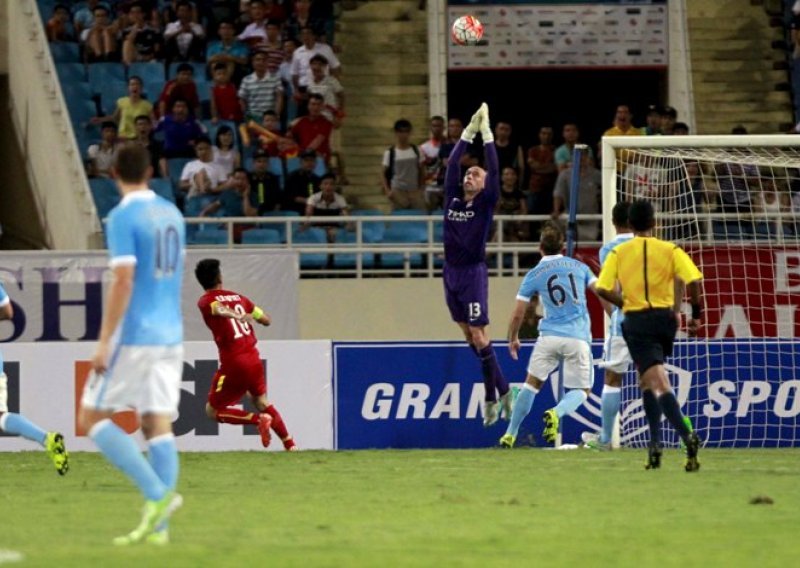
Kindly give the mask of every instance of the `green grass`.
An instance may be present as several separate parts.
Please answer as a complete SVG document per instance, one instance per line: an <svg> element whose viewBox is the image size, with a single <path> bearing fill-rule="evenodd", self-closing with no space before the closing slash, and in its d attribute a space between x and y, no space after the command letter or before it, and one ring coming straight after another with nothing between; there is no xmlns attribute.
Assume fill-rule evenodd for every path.
<svg viewBox="0 0 800 568"><path fill-rule="evenodd" d="M685 474L678 451L666 451L660 471L644 471L644 450L606 453L520 449L512 451L489 450L183 454L180 487L186 502L172 522L172 544L164 550L145 545L115 550L110 539L131 530L139 521L141 499L127 481L95 454L73 454L70 474L60 479L42 453L6 453L0 457L0 549L22 552L25 566L303 566L558 566L787 566L796 561L797 529L800 524L800 450L706 450L701 453L702 470L697 473ZM750 504L751 497L769 495L775 504Z"/></svg>

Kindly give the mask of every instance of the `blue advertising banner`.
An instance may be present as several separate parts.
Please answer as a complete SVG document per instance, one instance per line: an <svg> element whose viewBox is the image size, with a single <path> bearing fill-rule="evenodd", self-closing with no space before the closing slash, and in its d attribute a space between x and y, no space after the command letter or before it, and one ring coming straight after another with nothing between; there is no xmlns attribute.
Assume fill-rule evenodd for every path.
<svg viewBox="0 0 800 568"><path fill-rule="evenodd" d="M504 420L486 430L482 425L483 386L479 362L466 344L455 342L434 343L414 342L406 343L334 343L335 444L338 449L391 448L474 448L495 446L506 428ZM705 342L679 342L668 370L679 401L708 446L768 447L800 445L800 380L795 379L800 363L800 341L725 340ZM622 445L641 446L647 442L647 430L635 377L630 372L624 381L621 435ZM577 413L562 421L564 443L579 444L581 431L596 432L600 426L600 396L603 382L601 369L596 368L593 394ZM541 414L555 404L558 382L551 379L535 400L534 407L519 432L518 445L543 445ZM533 344L524 344L520 360L512 361L504 344L495 344L498 359L506 377L518 385L523 381ZM677 443L671 428L665 425L666 443ZM602 345L592 345L596 364L601 361Z"/></svg>

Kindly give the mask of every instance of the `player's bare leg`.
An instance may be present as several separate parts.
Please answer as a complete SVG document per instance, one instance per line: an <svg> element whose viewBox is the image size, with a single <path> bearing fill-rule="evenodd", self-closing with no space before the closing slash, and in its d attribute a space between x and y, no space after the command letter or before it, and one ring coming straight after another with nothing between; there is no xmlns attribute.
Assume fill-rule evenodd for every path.
<svg viewBox="0 0 800 568"><path fill-rule="evenodd" d="M255 406L262 414L270 419L270 424L267 428L271 428L278 436L283 444L286 451L295 451L298 449L292 437L289 433L281 415L272 403L266 397L266 395L261 395L257 397L251 397Z"/></svg>
<svg viewBox="0 0 800 568"><path fill-rule="evenodd" d="M662 364L658 363L645 370L641 377L641 383L643 391L643 399L648 420L653 430L653 422L656 418L655 406L658 406L658 422L662 413L679 434L687 447L687 460L685 466L686 472L697 471L700 466L697 457L699 446L699 439L696 433L689 428L681 411L680 406L669 383L666 370Z"/></svg>
<svg viewBox="0 0 800 568"><path fill-rule="evenodd" d="M512 399L512 394L507 381L505 379L497 362L496 355L486 332L486 326L470 326L463 322L457 322L474 354L480 359L485 389L484 416L484 426L488 427L496 423L501 413L505 419L509 419L511 413ZM500 392L500 400L498 403L496 391Z"/></svg>

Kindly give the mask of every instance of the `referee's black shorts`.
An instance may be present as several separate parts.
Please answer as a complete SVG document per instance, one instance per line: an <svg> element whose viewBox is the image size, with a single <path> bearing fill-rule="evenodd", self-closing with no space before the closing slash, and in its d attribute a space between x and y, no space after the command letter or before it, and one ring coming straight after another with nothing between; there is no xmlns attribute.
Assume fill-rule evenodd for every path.
<svg viewBox="0 0 800 568"><path fill-rule="evenodd" d="M673 310L665 308L666 309L653 309L626 313L622 325L623 336L625 340L632 358L640 374L655 365L664 363L665 358L672 355L673 345L677 331L677 322Z"/></svg>

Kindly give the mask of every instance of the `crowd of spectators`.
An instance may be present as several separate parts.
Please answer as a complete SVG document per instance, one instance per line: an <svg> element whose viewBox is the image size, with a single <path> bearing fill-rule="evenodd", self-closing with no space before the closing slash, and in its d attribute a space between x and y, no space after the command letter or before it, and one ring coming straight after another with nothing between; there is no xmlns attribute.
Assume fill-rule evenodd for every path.
<svg viewBox="0 0 800 568"><path fill-rule="evenodd" d="M337 189L343 175L333 133L344 121L344 91L336 77L341 69L333 43L333 1L321 0L89 0L54 4L45 24L50 43L78 43L80 61L85 65L96 109L93 117L75 125L90 177L108 177L120 143L136 142L149 147L155 177L171 177L176 201L188 215L234 216L268 212L283 208L305 214L313 196L321 192L320 174L325 173ZM93 67L102 68L109 81L92 82ZM68 107L85 101L67 98ZM305 184L295 180L305 176Z"/></svg>

